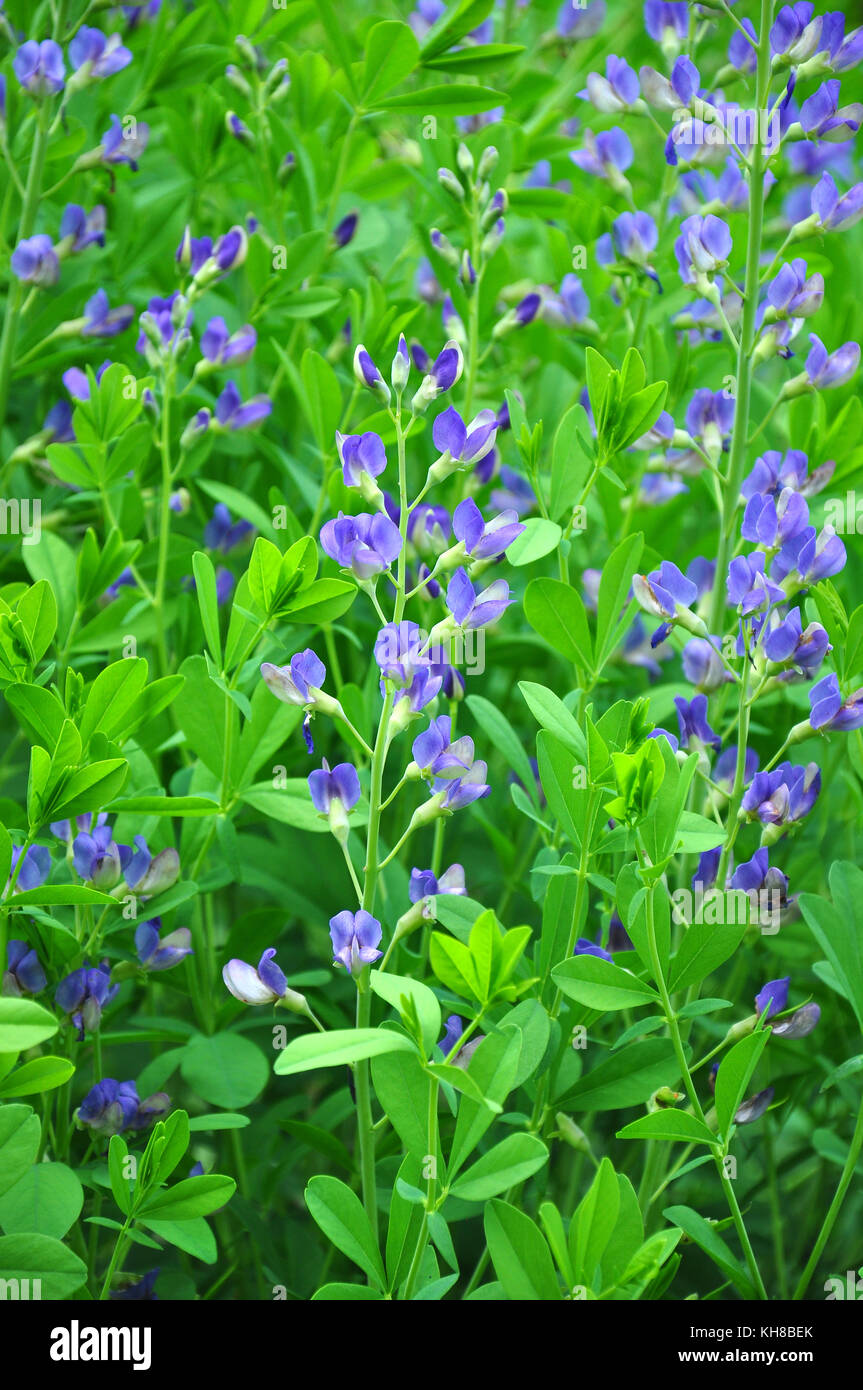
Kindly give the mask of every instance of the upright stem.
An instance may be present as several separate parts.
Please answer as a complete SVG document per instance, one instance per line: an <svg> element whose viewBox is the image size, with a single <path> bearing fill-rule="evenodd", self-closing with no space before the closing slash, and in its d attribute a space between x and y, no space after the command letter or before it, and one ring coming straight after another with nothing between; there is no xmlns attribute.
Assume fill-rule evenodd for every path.
<svg viewBox="0 0 863 1390"><path fill-rule="evenodd" d="M840 1211L848 1188L854 1175L858 1160L863 1149L863 1099L861 1099L855 1128L848 1154L837 1189L830 1207L826 1215L811 1255L793 1295L794 1301L800 1301L804 1296Z"/></svg>
<svg viewBox="0 0 863 1390"><path fill-rule="evenodd" d="M19 242L29 237L33 231L41 195L42 178L48 137L48 105L44 101L39 109L21 215L17 236ZM18 324L26 287L24 283L13 276L10 288L0 344L0 431L5 423L12 364L17 334Z"/></svg>
<svg viewBox="0 0 863 1390"><path fill-rule="evenodd" d="M748 237L742 322L738 351L735 396L735 414L727 482L724 489L711 620L711 632L720 632L725 602L725 581L732 535L746 462L746 445L748 437L752 370L751 358L756 336L756 320L763 225L763 185L765 169L764 147L757 139L753 146L750 164ZM766 110L769 95L771 54L769 37L773 11L773 0L761 0L756 86L756 112Z"/></svg>

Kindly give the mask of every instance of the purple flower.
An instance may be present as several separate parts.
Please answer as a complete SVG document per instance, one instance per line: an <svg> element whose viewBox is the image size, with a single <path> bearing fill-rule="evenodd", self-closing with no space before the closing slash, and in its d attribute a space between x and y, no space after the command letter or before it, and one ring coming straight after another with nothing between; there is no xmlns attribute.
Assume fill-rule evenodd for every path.
<svg viewBox="0 0 863 1390"><path fill-rule="evenodd" d="M606 61L606 72L604 77L594 72L589 73L586 82L586 90L578 93L582 99L590 101L597 110L606 113L613 113L631 109L638 102L640 93L638 77L626 60L614 55L609 55Z"/></svg>
<svg viewBox="0 0 863 1390"><path fill-rule="evenodd" d="M831 577L842 570L846 564L847 556L844 544L832 526L828 523L818 535L814 526L808 527L785 543L773 562L772 576L782 582L786 590L791 590L815 583L822 579Z"/></svg>
<svg viewBox="0 0 863 1390"><path fill-rule="evenodd" d="M62 243L71 238L71 243L67 250L71 253L79 253L93 242L104 248L106 218L104 205L95 206L89 216L81 205L68 204L64 210L60 223L59 238Z"/></svg>
<svg viewBox="0 0 863 1390"><path fill-rule="evenodd" d="M710 694L732 678L721 657L721 638L714 636L704 638L695 638L688 642L682 653L683 667L686 679L700 691Z"/></svg>
<svg viewBox="0 0 863 1390"><path fill-rule="evenodd" d="M110 310L108 296L102 288L85 303L81 334L85 337L113 337L125 331L134 319L135 311L132 305L124 305Z"/></svg>
<svg viewBox="0 0 863 1390"><path fill-rule="evenodd" d="M231 959L223 966L222 975L224 983L231 994L241 1002L252 1005L261 1005L273 1003L287 995L287 979L275 962L276 948L269 948L264 951L256 968L239 959Z"/></svg>
<svg viewBox="0 0 863 1390"><path fill-rule="evenodd" d="M127 133L118 115L112 114L110 127L103 135L101 143L101 157L103 162L109 165L128 164L133 172L137 171L139 159L146 148L149 139L150 129L146 123L136 121Z"/></svg>
<svg viewBox="0 0 863 1390"><path fill-rule="evenodd" d="M250 522L243 520L233 523L229 509L222 502L214 505L213 513L204 530L203 539L204 546L209 550L217 551L222 554L227 554L256 530Z"/></svg>
<svg viewBox="0 0 863 1390"><path fill-rule="evenodd" d="M378 632L374 647L374 655L383 677L390 680L399 688L404 689L410 685L418 671L429 668L430 659L423 651L423 634L415 622L405 620L400 623L389 623Z"/></svg>
<svg viewBox="0 0 863 1390"><path fill-rule="evenodd" d="M160 1271L158 1267L144 1274L141 1279L125 1288L111 1291L109 1295L110 1301L159 1301L154 1286ZM157 7L161 4L161 0L150 0L150 6L122 6L124 12L150 10L154 3Z"/></svg>
<svg viewBox="0 0 863 1390"><path fill-rule="evenodd" d="M142 967L149 972L159 972L172 968L187 956L193 953L191 945L191 931L187 928L178 928L164 937L160 937L161 921L158 917L149 921L140 923L135 932L135 948Z"/></svg>
<svg viewBox="0 0 863 1390"><path fill-rule="evenodd" d="M617 187L621 186L620 176L633 164L634 154L630 140L621 127L614 127L595 136L589 129L584 131L584 149L571 152L569 157L574 164L585 172L610 182Z"/></svg>
<svg viewBox="0 0 863 1390"><path fill-rule="evenodd" d="M51 865L50 851L45 847L33 844L27 851L18 873L15 886L17 892L28 891L42 886L48 877ZM21 856L21 847L13 845L10 866L10 881Z"/></svg>
<svg viewBox="0 0 863 1390"><path fill-rule="evenodd" d="M360 795L360 785L356 768L352 764L342 763L331 769L325 758L321 769L314 770L308 777L308 784L313 804L320 814L328 815L334 803L338 803L345 813L349 813L358 802Z"/></svg>
<svg viewBox="0 0 863 1390"><path fill-rule="evenodd" d="M686 41L688 37L689 7L685 0L672 1L664 0L645 0L644 9L644 21L647 34L656 42L667 48L671 48Z"/></svg>
<svg viewBox="0 0 863 1390"><path fill-rule="evenodd" d="M252 397L244 404L233 381L229 381L217 399L215 409L216 420L221 428L233 431L254 426L270 415L272 408L272 401L266 394L260 394Z"/></svg>
<svg viewBox="0 0 863 1390"><path fill-rule="evenodd" d="M698 596L696 585L682 574L674 562L662 561L660 569L645 575L634 574L631 592L641 608L650 615L664 620L653 636L652 644L655 648L667 637L673 625L685 615Z"/></svg>
<svg viewBox="0 0 863 1390"><path fill-rule="evenodd" d="M439 395L449 390L460 380L464 366L464 356L461 348L456 341L450 340L446 344L430 368L412 402L412 413L421 413Z"/></svg>
<svg viewBox="0 0 863 1390"><path fill-rule="evenodd" d="M21 282L43 287L53 285L58 281L60 272L59 260L50 237L46 234L37 234L18 243L10 258L10 266L13 273Z"/></svg>
<svg viewBox="0 0 863 1390"><path fill-rule="evenodd" d="M353 361L353 368L355 377L359 384L365 387L377 395L385 402L389 400L389 390L377 366L363 345L359 343L355 350Z"/></svg>
<svg viewBox="0 0 863 1390"><path fill-rule="evenodd" d="M85 961L84 965L63 978L55 989L55 1002L71 1019L77 1030L78 1041L83 1041L86 1032L96 1032L100 1025L102 1009L116 997L120 985L110 986L110 969L106 961L95 967L89 967Z"/></svg>
<svg viewBox="0 0 863 1390"><path fill-rule="evenodd" d="M409 513L407 537L419 553L424 555L435 556L442 554L448 547L452 524L449 512L443 506L421 503Z"/></svg>
<svg viewBox="0 0 863 1390"><path fill-rule="evenodd" d="M6 997L40 993L47 986L47 979L36 952L26 941L10 940L7 945L7 969L3 976L1 994Z"/></svg>
<svg viewBox="0 0 863 1390"><path fill-rule="evenodd" d="M807 135L834 140L844 140L858 131L863 120L863 105L855 103L843 108L839 108L840 83L838 79L830 79L802 103L799 121L800 127Z"/></svg>
<svg viewBox="0 0 863 1390"><path fill-rule="evenodd" d="M674 703L676 708L680 733L680 746L686 749L710 746L718 748L721 742L720 736L714 732L707 721L707 696L699 693L688 703L683 697L675 696Z"/></svg>
<svg viewBox="0 0 863 1390"><path fill-rule="evenodd" d="M857 690L843 700L836 674L832 672L814 685L809 693L811 712L809 722L813 730L852 730L863 727L863 688Z"/></svg>
<svg viewBox="0 0 863 1390"><path fill-rule="evenodd" d="M812 621L803 632L800 610L796 607L783 619L776 622L764 637L763 648L768 661L777 665L790 667L804 676L812 676L819 668L827 652L832 649L826 629L819 623Z"/></svg>
<svg viewBox="0 0 863 1390"><path fill-rule="evenodd" d="M812 191L811 198L811 209L817 220L817 225L826 230L843 230L855 225L863 215L863 183L859 183L840 196L835 182L829 172L825 171Z"/></svg>
<svg viewBox="0 0 863 1390"><path fill-rule="evenodd" d="M587 4L573 4L572 0L564 0L557 17L557 32L561 38L577 40L595 36L600 30L606 18L606 0L588 0Z"/></svg>
<svg viewBox="0 0 863 1390"><path fill-rule="evenodd" d="M676 111L683 107L689 107L694 97L698 95L701 83L698 69L688 56L682 55L675 60L670 79L666 78L650 66L643 66L638 73L644 97L649 105L661 110Z"/></svg>
<svg viewBox="0 0 863 1390"><path fill-rule="evenodd" d="M431 869L421 870L412 867L409 886L409 897L411 902L415 904L437 895L466 895L465 876L463 865L453 864L437 878Z"/></svg>
<svg viewBox="0 0 863 1390"><path fill-rule="evenodd" d="M497 430L496 413L490 410L481 411L468 426L454 406L450 406L435 419L432 431L434 444L441 454L465 464L477 462L486 456L494 446Z"/></svg>
<svg viewBox="0 0 863 1390"><path fill-rule="evenodd" d="M790 981L790 977L783 978L770 981L764 985L755 998L755 1009L759 1016L767 1010L766 1018L770 1019L777 1014L783 1012L787 1005Z"/></svg>
<svg viewBox="0 0 863 1390"><path fill-rule="evenodd" d="M658 278L650 263L651 255L658 243L658 231L655 223L648 213L638 211L624 213L617 217L610 231L599 238L596 247L596 257L599 264L612 267L617 260L641 268L659 285Z"/></svg>
<svg viewBox="0 0 863 1390"><path fill-rule="evenodd" d="M820 1007L817 1003L811 1002L798 1009L790 1016L772 1027L772 1036L783 1038L787 1040L795 1040L806 1036L812 1032L819 1022L821 1013Z"/></svg>
<svg viewBox="0 0 863 1390"><path fill-rule="evenodd" d="M808 504L802 494L790 488L785 488L778 496L755 494L748 500L741 527L741 534L744 539L768 549L778 549L787 541L801 534L808 527L809 513Z"/></svg>
<svg viewBox="0 0 863 1390"><path fill-rule="evenodd" d="M130 1130L144 1130L162 1114L167 1113L170 1103L169 1097L164 1093L158 1093L141 1102L139 1098L136 1085L133 1081L119 1082L110 1078L106 1078L92 1087L81 1103L76 1115L78 1122L105 1138Z"/></svg>
<svg viewBox="0 0 863 1390"><path fill-rule="evenodd" d="M590 311L590 302L579 277L573 273L568 273L562 278L559 294L550 293L544 296L541 313L544 321L571 326L576 326L587 323ZM498 429L509 428L509 419L507 410L505 426L502 422L500 412L498 416Z"/></svg>
<svg viewBox="0 0 863 1390"><path fill-rule="evenodd" d="M247 324L230 335L224 318L218 316L209 321L201 337L200 346L204 357L217 367L230 364L241 365L251 358L257 342L257 333L253 326Z"/></svg>
<svg viewBox="0 0 863 1390"><path fill-rule="evenodd" d="M727 598L730 605L738 609L744 618L766 611L770 605L785 598L785 593L765 573L765 555L761 552L755 552L747 556L738 556L729 563L727 581Z"/></svg>
<svg viewBox="0 0 863 1390"><path fill-rule="evenodd" d="M338 223L332 234L335 249L342 249L352 241L356 233L359 217L358 212L351 212Z"/></svg>
<svg viewBox="0 0 863 1390"><path fill-rule="evenodd" d="M820 273L814 274L807 282L806 275L807 265L803 259L797 258L790 263L784 264L768 287L767 300L776 313L788 317L809 317L820 309L824 296L824 280Z"/></svg>
<svg viewBox="0 0 863 1390"><path fill-rule="evenodd" d="M687 218L681 225L681 234L675 243L675 251L683 283L689 285L700 285L726 266L732 250L732 237L726 222L711 214L703 217L696 214Z"/></svg>
<svg viewBox="0 0 863 1390"><path fill-rule="evenodd" d="M279 667L271 663L262 663L261 674L268 688L281 702L302 707L314 707L318 693L326 677L326 669L323 663L310 648L291 657L289 664Z"/></svg>
<svg viewBox="0 0 863 1390"><path fill-rule="evenodd" d="M48 39L40 42L29 40L19 48L13 61L13 69L21 86L33 96L58 93L64 86L65 70L62 49L55 41Z"/></svg>
<svg viewBox="0 0 863 1390"><path fill-rule="evenodd" d="M361 580L367 580L387 570L401 551L401 537L398 528L385 513L349 515L340 512L338 518L330 520L321 528L320 541L325 553L344 569L349 569Z"/></svg>
<svg viewBox="0 0 863 1390"><path fill-rule="evenodd" d="M461 775L473 766L475 759L474 741L466 734L452 742L452 722L450 716L444 715L430 720L428 728L416 737L412 746L413 759L419 769L428 776L448 780Z"/></svg>
<svg viewBox="0 0 863 1390"><path fill-rule="evenodd" d="M607 961L613 963L613 958L610 952L586 938L579 938L576 943L573 954L577 956L586 955L602 959Z"/></svg>
<svg viewBox="0 0 863 1390"><path fill-rule="evenodd" d="M774 1087L770 1086L743 1102L737 1110L733 1118L733 1123L737 1125L751 1123L762 1117L766 1112L770 1105L774 1095Z"/></svg>
<svg viewBox="0 0 863 1390"><path fill-rule="evenodd" d="M756 494L771 495L780 493L786 488L793 488L804 496L811 496L822 490L830 480L835 469L835 462L827 462L808 475L808 459L806 454L799 450L790 450L784 455L778 451L768 451L756 461L741 487L741 496L747 500Z"/></svg>
<svg viewBox="0 0 863 1390"><path fill-rule="evenodd" d="M445 810L455 811L489 795L491 790L485 779L487 775L487 764L481 760L476 760L470 768L461 776L451 779L438 779L432 784L436 795L443 793L441 805Z"/></svg>
<svg viewBox="0 0 863 1390"><path fill-rule="evenodd" d="M742 863L736 868L729 881L731 889L747 892L751 897L763 892L778 893L780 909L789 905L787 891L789 879L782 871L769 865L768 850L762 847L757 850L750 861Z"/></svg>
<svg viewBox="0 0 863 1390"><path fill-rule="evenodd" d="M856 372L860 363L861 349L857 342L849 341L830 355L818 335L809 334L812 347L805 363L805 371L809 381L814 389L831 389L845 384Z"/></svg>
<svg viewBox="0 0 863 1390"><path fill-rule="evenodd" d="M130 892L139 897L150 896L163 892L174 885L180 876L180 862L176 849L166 848L153 857L143 836L134 836L135 850L123 867L126 884Z"/></svg>
<svg viewBox="0 0 863 1390"><path fill-rule="evenodd" d="M82 26L69 44L68 54L72 66L76 69L78 78L97 79L113 76L132 62L132 54L122 43L120 35L115 33L108 36L98 29Z"/></svg>
<svg viewBox="0 0 863 1390"><path fill-rule="evenodd" d="M770 772L759 772L753 779L742 800L742 810L750 816L756 816L765 826L781 826L801 820L812 808L820 793L821 774L816 762L806 766L794 765L786 761Z"/></svg>
<svg viewBox="0 0 863 1390"><path fill-rule="evenodd" d="M731 66L741 73L747 73L754 72L756 67L756 50L739 30L735 30L729 42L728 49L728 59ZM757 40L756 33L751 19L745 18L742 22L743 27L752 40Z"/></svg>
<svg viewBox="0 0 863 1390"><path fill-rule="evenodd" d="M822 16L813 19L814 6L810 3L794 3L785 5L780 9L770 31L770 45L772 54L796 65L804 62L818 52L821 38Z"/></svg>
<svg viewBox="0 0 863 1390"><path fill-rule="evenodd" d="M468 555L475 559L487 559L501 557L508 547L525 529L514 510L504 511L487 523L473 499L467 498L457 506L453 515L453 530L456 537L463 544Z"/></svg>
<svg viewBox="0 0 863 1390"><path fill-rule="evenodd" d="M342 466L344 484L349 487L361 487L365 478L372 479L377 478L385 470L387 462L385 448L380 436L373 432L345 436L337 431L336 436L337 449Z"/></svg>
<svg viewBox="0 0 863 1390"><path fill-rule="evenodd" d="M445 599L446 605L456 625L464 629L479 629L498 621L511 602L509 584L503 579L495 581L479 594L471 583L464 568L459 567L453 575L447 587Z"/></svg>
<svg viewBox="0 0 863 1390"><path fill-rule="evenodd" d="M382 936L382 930L380 922L363 909L355 913L345 910L330 919L330 932L334 955L333 964L342 964L354 976L359 975L364 967L379 959L382 954L377 948Z"/></svg>
<svg viewBox="0 0 863 1390"><path fill-rule="evenodd" d="M140 315L141 331L136 343L136 351L149 354L151 343L144 325L149 329L154 338L158 340L175 355L180 347L191 336L189 331L193 321L192 311L187 312L178 325L174 324L175 305L179 297L179 292L174 292L171 296L164 298L155 296L150 299L145 314Z"/></svg>
<svg viewBox="0 0 863 1390"><path fill-rule="evenodd" d="M124 868L131 858L131 852L128 847L115 844L112 838L112 830L106 823L95 828L92 833L80 832L73 842L73 860L76 872L84 880L105 891L109 891L119 882Z"/></svg>

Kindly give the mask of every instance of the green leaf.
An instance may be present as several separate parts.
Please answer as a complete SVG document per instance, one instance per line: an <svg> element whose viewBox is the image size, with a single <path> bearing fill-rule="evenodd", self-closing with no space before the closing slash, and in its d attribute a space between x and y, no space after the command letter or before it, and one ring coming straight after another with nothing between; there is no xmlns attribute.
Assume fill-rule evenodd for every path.
<svg viewBox="0 0 863 1390"><path fill-rule="evenodd" d="M326 1033L306 1034L292 1040L276 1059L274 1070L279 1075L291 1075L324 1067L344 1065L390 1052L402 1051L415 1053L414 1045L403 1034L384 1029L361 1028L336 1030Z"/></svg>
<svg viewBox="0 0 863 1390"><path fill-rule="evenodd" d="M140 1215L149 1219L153 1217L174 1221L183 1221L208 1215L227 1204L236 1189L236 1183L232 1178L222 1175L210 1174L188 1178L149 1199L140 1209Z"/></svg>
<svg viewBox="0 0 863 1390"><path fill-rule="evenodd" d="M722 964L733 955L745 935L747 923L745 917L741 923L692 922L688 927L682 942L672 961L669 982L669 992L673 994L694 984L700 983Z"/></svg>
<svg viewBox="0 0 863 1390"><path fill-rule="evenodd" d="M467 116L479 114L508 104L509 95L494 89L472 84L456 82L448 85L434 86L388 98L375 102L375 109L382 111L398 111L410 114L439 114L443 116Z"/></svg>
<svg viewBox="0 0 863 1390"><path fill-rule="evenodd" d="M83 1205L84 1195L82 1186L76 1174L64 1164L55 1162L33 1164L21 1179L0 1198L0 1225L8 1235L26 1232L32 1232L61 1239L79 1217Z"/></svg>
<svg viewBox="0 0 863 1390"><path fill-rule="evenodd" d="M360 1199L346 1184L331 1176L320 1175L311 1179L305 1190L305 1201L312 1218L327 1237L339 1250L362 1269L367 1276L383 1290L386 1286L386 1278L376 1238Z"/></svg>
<svg viewBox="0 0 863 1390"><path fill-rule="evenodd" d="M109 739L122 732L128 712L135 702L146 684L148 671L147 662L141 658L128 658L111 664L99 673L89 690L86 704L79 728L82 744L85 749L96 732L102 732Z"/></svg>
<svg viewBox="0 0 863 1390"><path fill-rule="evenodd" d="M218 607L216 575L212 561L204 551L198 551L193 556L192 563L196 594L206 643L214 660L220 667L222 662L222 651Z"/></svg>
<svg viewBox="0 0 863 1390"><path fill-rule="evenodd" d="M140 1223L158 1237L206 1264L211 1265L216 1263L218 1256L218 1250L215 1236L203 1216L179 1221L146 1217L140 1217Z"/></svg>
<svg viewBox="0 0 863 1390"><path fill-rule="evenodd" d="M523 785L529 797L538 805L534 774L523 743L507 719L492 702L479 695L469 695L466 702L477 722L489 740L489 747L494 747L502 754Z"/></svg>
<svg viewBox="0 0 863 1390"><path fill-rule="evenodd" d="M374 993L388 1002L395 1009L400 1012L402 1008L401 999L406 996L414 1004L421 1024L425 1054L429 1055L440 1034L441 1024L441 1008L436 996L428 986L410 978L375 970L370 975L370 985Z"/></svg>
<svg viewBox="0 0 863 1390"><path fill-rule="evenodd" d="M514 1134L502 1140L485 1153L454 1182L450 1190L452 1195L466 1201L484 1201L524 1181L544 1166L548 1158L548 1148L535 1136L527 1134Z"/></svg>
<svg viewBox="0 0 863 1390"><path fill-rule="evenodd" d="M445 53L457 44L466 35L481 25L491 12L494 6L494 0L457 0L441 17L433 27L427 36L421 50L423 63Z"/></svg>
<svg viewBox="0 0 863 1390"><path fill-rule="evenodd" d="M587 746L584 734L575 718L560 698L544 686L531 682L519 682L519 688L532 714L541 727L552 734L572 752L574 757L584 766L587 762Z"/></svg>
<svg viewBox="0 0 863 1390"><path fill-rule="evenodd" d="M734 1116L747 1091L751 1078L770 1035L770 1029L763 1029L737 1042L723 1058L717 1073L715 1088L715 1100L719 1129L727 1141Z"/></svg>
<svg viewBox="0 0 863 1390"><path fill-rule="evenodd" d="M748 1275L734 1257L730 1249L712 1225L697 1213L685 1206L674 1206L664 1210L663 1215L682 1230L689 1238L695 1242L733 1284L745 1299L756 1300L756 1291Z"/></svg>
<svg viewBox="0 0 863 1390"><path fill-rule="evenodd" d="M124 1138L116 1133L110 1138L108 1152L108 1168L111 1190L116 1204L125 1216L131 1212L131 1194L135 1184L124 1172L128 1155L128 1147Z"/></svg>
<svg viewBox="0 0 863 1390"><path fill-rule="evenodd" d="M543 577L531 580L525 593L524 612L531 627L553 648L581 671L590 674L592 667L592 643L586 610L582 599L575 589L559 580Z"/></svg>
<svg viewBox="0 0 863 1390"><path fill-rule="evenodd" d="M524 524L525 528L508 547L505 553L508 563L516 567L522 567L536 562L557 549L563 534L561 526L555 522L543 517L534 517L527 520Z"/></svg>
<svg viewBox="0 0 863 1390"><path fill-rule="evenodd" d="M29 1281L30 1298L38 1296L33 1292L33 1280L40 1280L39 1298L55 1301L68 1299L86 1282L87 1268L83 1261L58 1240L50 1236L31 1232L24 1234L10 1234L0 1237L0 1281L16 1280L19 1285L25 1280Z"/></svg>
<svg viewBox="0 0 863 1390"><path fill-rule="evenodd" d="M65 1058L53 1056L42 1056L26 1062L0 1081L0 1097L7 1098L40 1093L54 1089L64 1084L75 1072L75 1065Z"/></svg>
<svg viewBox="0 0 863 1390"><path fill-rule="evenodd" d="M644 540L643 535L639 533L623 540L611 554L603 567L597 603L596 660L595 667L597 674L602 670L618 644L626 627L629 604L627 596L642 553Z"/></svg>
<svg viewBox="0 0 863 1390"><path fill-rule="evenodd" d="M596 1111L614 1110L645 1103L656 1089L677 1080L679 1071L671 1041L663 1039L649 1039L621 1049L600 1063L578 1081L561 1100L564 1107L575 1110Z"/></svg>
<svg viewBox="0 0 863 1390"><path fill-rule="evenodd" d="M662 1109L644 1116L628 1125L618 1132L616 1137L622 1139L660 1140L673 1142L700 1143L712 1145L717 1144L717 1136L704 1124L693 1115L677 1109Z"/></svg>
<svg viewBox="0 0 863 1390"><path fill-rule="evenodd" d="M809 893L801 894L799 900L804 918L833 969L856 1016L858 1023L863 1031L863 946L858 925L859 904L863 890L863 872L857 866L845 861L833 863L828 877L833 903Z"/></svg>
<svg viewBox="0 0 863 1390"><path fill-rule="evenodd" d="M507 1296L512 1301L561 1301L561 1292L548 1247L538 1227L526 1214L506 1202L493 1199L485 1209L484 1222L486 1241L496 1273Z"/></svg>
<svg viewBox="0 0 863 1390"><path fill-rule="evenodd" d="M267 1083L269 1075L268 1062L259 1046L239 1033L225 1031L211 1035L199 1034L186 1045L181 1062L181 1072L185 1081L210 1104L229 1110L237 1110L255 1101Z"/></svg>
<svg viewBox="0 0 863 1390"><path fill-rule="evenodd" d="M54 1015L35 1001L13 996L0 998L0 1053L11 1052L22 1052L45 1041L57 1032L58 1024ZM16 903L20 899L13 898L11 902ZM25 898L27 894L21 894L19 898Z"/></svg>
<svg viewBox="0 0 863 1390"><path fill-rule="evenodd" d="M602 1161L590 1187L577 1208L571 1224L568 1247L575 1283L594 1287L595 1272L616 1225L620 1203L620 1195L618 1179L611 1161L606 1157Z"/></svg>
<svg viewBox="0 0 863 1390"><path fill-rule="evenodd" d="M29 1105L12 1104L0 1106L0 1197L15 1186L34 1162L38 1153L41 1135L41 1127L39 1119Z"/></svg>
<svg viewBox="0 0 863 1390"><path fill-rule="evenodd" d="M552 970L552 978L563 994L592 1009L605 1010L621 1010L660 1000L657 992L629 971L601 958L584 954L565 961Z"/></svg>
<svg viewBox="0 0 863 1390"><path fill-rule="evenodd" d="M362 99L366 109L372 109L376 98L382 97L403 81L418 65L420 57L419 45L411 28L406 24L396 21L384 21L375 25L368 34L364 43L365 61L362 82Z"/></svg>

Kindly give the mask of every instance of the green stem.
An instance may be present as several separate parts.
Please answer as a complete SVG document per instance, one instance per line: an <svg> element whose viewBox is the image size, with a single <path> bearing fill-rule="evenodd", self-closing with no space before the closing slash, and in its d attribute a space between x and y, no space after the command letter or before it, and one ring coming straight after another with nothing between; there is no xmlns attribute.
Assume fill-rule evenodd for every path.
<svg viewBox="0 0 863 1390"><path fill-rule="evenodd" d="M735 415L727 483L724 490L710 630L718 633L721 629L725 604L725 580L732 534L746 462L746 448L749 425L752 367L751 357L756 337L756 320L763 225L763 183L765 167L763 145L756 140L751 157L748 235L742 323L738 349L735 397ZM766 109L769 94L771 70L770 33L774 0L761 0L756 83L756 108L758 112Z"/></svg>
<svg viewBox="0 0 863 1390"><path fill-rule="evenodd" d="M830 1207L826 1215L811 1255L797 1285L793 1297L794 1301L800 1301L805 1294L838 1216L854 1174L863 1146L863 1098L861 1100L854 1132L846 1160L837 1189Z"/></svg>

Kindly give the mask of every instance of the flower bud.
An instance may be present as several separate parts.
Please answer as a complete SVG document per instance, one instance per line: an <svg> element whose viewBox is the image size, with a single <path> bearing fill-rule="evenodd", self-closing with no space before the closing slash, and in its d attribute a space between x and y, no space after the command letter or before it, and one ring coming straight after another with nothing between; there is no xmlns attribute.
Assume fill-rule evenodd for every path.
<svg viewBox="0 0 863 1390"><path fill-rule="evenodd" d="M438 168L438 179L443 189L458 202L464 202L465 198L465 191L461 183L453 171L445 167Z"/></svg>

